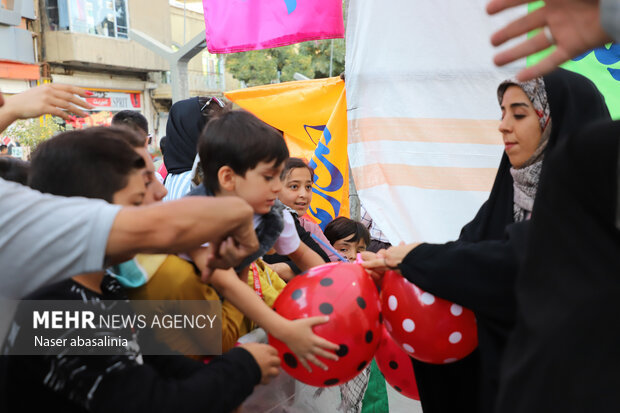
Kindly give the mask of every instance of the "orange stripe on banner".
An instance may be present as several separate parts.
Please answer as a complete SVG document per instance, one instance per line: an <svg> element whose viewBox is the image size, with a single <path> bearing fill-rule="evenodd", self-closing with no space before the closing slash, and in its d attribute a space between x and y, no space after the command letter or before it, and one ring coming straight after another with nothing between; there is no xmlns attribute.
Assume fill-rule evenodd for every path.
<svg viewBox="0 0 620 413"><path fill-rule="evenodd" d="M353 173L357 189L362 190L386 184L393 186L411 186L424 189L470 191L490 191L497 172L497 168L468 168L446 167L414 166L399 164L372 164L365 166L353 168Z"/></svg>
<svg viewBox="0 0 620 413"><path fill-rule="evenodd" d="M384 118L364 118L349 120L349 143L365 142L383 140L424 142L486 144L495 145L503 143L498 129L500 121L494 120L447 119Z"/></svg>

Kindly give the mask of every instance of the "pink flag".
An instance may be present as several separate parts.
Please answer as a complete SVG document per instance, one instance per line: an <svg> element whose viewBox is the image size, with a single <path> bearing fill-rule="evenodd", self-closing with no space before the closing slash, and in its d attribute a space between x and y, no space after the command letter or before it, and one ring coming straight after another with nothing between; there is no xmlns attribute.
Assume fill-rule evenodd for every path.
<svg viewBox="0 0 620 413"><path fill-rule="evenodd" d="M344 30L341 0L203 0L207 46L210 53L230 53L277 47L312 40L344 37Z"/></svg>

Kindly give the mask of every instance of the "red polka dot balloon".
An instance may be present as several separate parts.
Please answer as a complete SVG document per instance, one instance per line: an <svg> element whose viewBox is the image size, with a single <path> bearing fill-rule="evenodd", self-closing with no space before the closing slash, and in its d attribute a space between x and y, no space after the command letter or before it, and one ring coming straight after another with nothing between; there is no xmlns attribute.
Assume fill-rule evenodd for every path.
<svg viewBox="0 0 620 413"><path fill-rule="evenodd" d="M328 367L327 371L311 364L312 372L308 372L284 343L271 336L268 341L278 350L282 362L281 367L289 374L298 380L309 385L323 387L343 384L358 375L371 361L379 343L381 328L379 295L372 279L359 264L347 263L331 263L314 268L292 279L276 299L273 307L276 312L288 319L295 319L326 315L330 316L330 322L313 327L314 333L341 346L336 353L339 357L338 362L320 358Z"/></svg>
<svg viewBox="0 0 620 413"><path fill-rule="evenodd" d="M406 397L416 400L420 400L417 384L415 378L412 361L410 357L396 344L385 328L382 328L382 336L375 357L379 369L383 374L385 379L393 388Z"/></svg>
<svg viewBox="0 0 620 413"><path fill-rule="evenodd" d="M436 297L429 293L423 291L394 271L387 271L383 278L381 298L385 327L398 345L408 354L412 357L423 362L437 364L447 364L461 359L470 354L478 346L476 321L473 312L458 305Z"/></svg>

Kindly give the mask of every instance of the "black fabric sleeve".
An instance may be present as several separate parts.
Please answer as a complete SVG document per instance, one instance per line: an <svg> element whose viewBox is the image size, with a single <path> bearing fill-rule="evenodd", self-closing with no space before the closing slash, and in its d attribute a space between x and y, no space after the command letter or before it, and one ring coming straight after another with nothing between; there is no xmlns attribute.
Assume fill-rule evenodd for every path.
<svg viewBox="0 0 620 413"><path fill-rule="evenodd" d="M261 376L260 368L250 353L243 348L236 348L213 360L206 366L200 362L176 356L160 356L151 358L148 363L141 366L134 366L116 373L109 374L99 385L91 405L91 412L136 412L143 411L169 413L174 411L191 412L230 412L240 405L252 392L255 386L260 382Z"/></svg>
<svg viewBox="0 0 620 413"><path fill-rule="evenodd" d="M525 250L524 245L529 222L525 221L508 227L506 239L500 240L492 240L476 242L469 242L461 240L444 244L422 244L410 252L399 266L401 272L406 279L428 292L477 312L493 318L511 318L514 305L514 284L519 268L520 252Z"/></svg>
<svg viewBox="0 0 620 413"><path fill-rule="evenodd" d="M479 241L481 238L480 228L482 227L482 222L485 216L489 215L489 201L485 201L485 202L478 211L474 219L464 226L461 230L458 241L472 242Z"/></svg>
<svg viewBox="0 0 620 413"><path fill-rule="evenodd" d="M143 355L143 358L146 364L152 366L155 370L157 372L168 378L184 378L196 373L205 365L202 363L198 362L194 359L189 358L180 354L178 355Z"/></svg>

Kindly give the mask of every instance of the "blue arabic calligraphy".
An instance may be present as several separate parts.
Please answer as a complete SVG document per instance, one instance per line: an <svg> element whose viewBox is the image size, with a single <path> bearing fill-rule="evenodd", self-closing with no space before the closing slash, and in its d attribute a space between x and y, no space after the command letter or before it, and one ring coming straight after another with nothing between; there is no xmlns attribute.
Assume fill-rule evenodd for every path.
<svg viewBox="0 0 620 413"><path fill-rule="evenodd" d="M620 61L620 44L612 43L609 48L604 46L584 53L572 59L574 61L579 61L583 59L590 54L593 53L598 62L604 65L611 65L616 63ZM607 68L610 74L615 80L620 81L620 69Z"/></svg>
<svg viewBox="0 0 620 413"><path fill-rule="evenodd" d="M294 11L295 11L297 4L297 0L284 0L285 3L288 11L288 14L290 14Z"/></svg>
<svg viewBox="0 0 620 413"><path fill-rule="evenodd" d="M315 126L314 129L322 128L325 139L325 143L320 141L309 164L315 171L313 192L328 201L333 209L333 215L321 208L314 209L310 208L311 213L317 220L320 227L324 230L327 224L340 213L341 202L326 193L332 193L342 188L344 183L344 179L342 174L338 168L329 161L326 157L330 152L328 146L332 138L331 132L324 126ZM329 184L325 186L318 185L319 175L321 171L317 172L317 161L324 166L330 177Z"/></svg>

